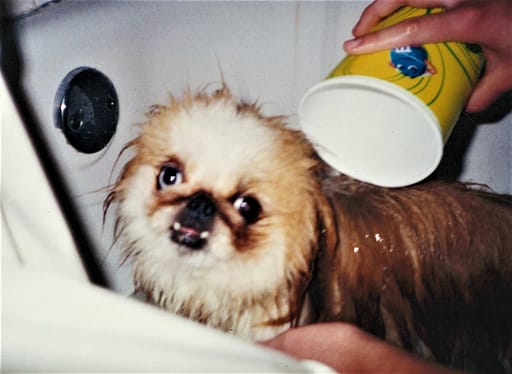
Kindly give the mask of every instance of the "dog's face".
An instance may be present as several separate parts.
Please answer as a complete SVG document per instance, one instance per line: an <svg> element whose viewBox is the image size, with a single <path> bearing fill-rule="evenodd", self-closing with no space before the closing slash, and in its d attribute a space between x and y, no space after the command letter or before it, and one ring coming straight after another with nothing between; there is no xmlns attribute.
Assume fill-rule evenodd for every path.
<svg viewBox="0 0 512 374"><path fill-rule="evenodd" d="M117 213L126 255L133 260L135 286L156 303L167 309L220 328L242 335L254 335L250 330L258 326L291 323L300 307L323 229L326 204L320 190L318 174L320 163L311 146L300 133L285 127L281 117L263 117L256 106L236 101L226 87L210 95L205 93L187 94L181 99L173 99L169 105L154 107L138 138L131 143L137 153L126 166L109 199L119 204Z"/></svg>

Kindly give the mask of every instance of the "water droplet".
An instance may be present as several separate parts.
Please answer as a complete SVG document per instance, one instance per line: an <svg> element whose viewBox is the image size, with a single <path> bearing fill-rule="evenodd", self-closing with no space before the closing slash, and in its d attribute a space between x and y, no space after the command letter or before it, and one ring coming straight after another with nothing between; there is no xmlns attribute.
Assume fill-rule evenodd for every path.
<svg viewBox="0 0 512 374"><path fill-rule="evenodd" d="M384 241L383 240L383 239L379 233L376 233L375 236L375 241L380 242Z"/></svg>
<svg viewBox="0 0 512 374"><path fill-rule="evenodd" d="M353 248L354 253L355 253L359 252L360 248L356 246L356 247Z"/></svg>
<svg viewBox="0 0 512 374"><path fill-rule="evenodd" d="M76 131L83 127L84 123L84 115L82 110L79 110L79 111L73 114L70 118L69 123L68 121L68 126L71 130Z"/></svg>

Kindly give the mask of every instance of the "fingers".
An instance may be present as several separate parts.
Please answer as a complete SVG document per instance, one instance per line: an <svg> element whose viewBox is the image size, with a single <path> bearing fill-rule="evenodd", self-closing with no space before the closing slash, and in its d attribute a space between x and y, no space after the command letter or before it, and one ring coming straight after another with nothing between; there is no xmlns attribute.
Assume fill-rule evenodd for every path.
<svg viewBox="0 0 512 374"><path fill-rule="evenodd" d="M400 23L378 31L367 34L355 39L345 42L343 47L348 54L357 54L368 53L401 46L448 41L454 41L475 43L475 32L468 32L468 28L473 28L478 27L479 22L474 18L479 14L468 7L469 11L465 11L464 16L461 11L455 12L446 12L433 14L409 19Z"/></svg>
<svg viewBox="0 0 512 374"><path fill-rule="evenodd" d="M487 72L475 88L466 108L469 111L481 111L487 106L512 87L512 77L510 73L510 67L512 63L512 44L510 40L510 13L512 9L512 2L508 0L483 1L479 0L376 0L366 8L353 31L355 39L345 42L343 47L348 54L358 54L369 53L403 46L442 42L463 42L477 44L481 46L487 61ZM445 12L426 15L406 20L400 23L371 33L372 28L381 20L399 8L404 5L420 8L442 7Z"/></svg>
<svg viewBox="0 0 512 374"><path fill-rule="evenodd" d="M352 31L355 37L359 37L367 33L378 23L384 18L388 16L397 10L402 6L406 5L419 8L446 7L450 1L436 0L377 0L368 6L363 12L358 23L355 26Z"/></svg>
<svg viewBox="0 0 512 374"><path fill-rule="evenodd" d="M386 1L375 1L366 8L363 12L358 23L353 28L352 32L355 37L359 37L367 33L381 20L387 16L391 14L399 8L404 4L404 0L390 0Z"/></svg>
<svg viewBox="0 0 512 374"><path fill-rule="evenodd" d="M500 68L491 66L493 65L488 63L487 72L475 87L465 109L469 112L479 112L484 110L488 107L512 86L512 79L507 66L502 67Z"/></svg>

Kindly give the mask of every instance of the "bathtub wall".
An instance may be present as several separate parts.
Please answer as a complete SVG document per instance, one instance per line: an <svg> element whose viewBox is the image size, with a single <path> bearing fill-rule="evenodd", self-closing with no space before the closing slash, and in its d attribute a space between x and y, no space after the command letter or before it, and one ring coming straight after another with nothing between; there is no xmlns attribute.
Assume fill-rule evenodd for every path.
<svg viewBox="0 0 512 374"><path fill-rule="evenodd" d="M22 83L45 139L56 159L96 250L96 255L104 267L114 288L128 294L131 289L128 266L122 266L118 248L112 245L112 219L102 226L102 203L106 193L103 189L111 183L120 167L113 170L115 160L123 145L133 138L150 105L165 102L170 94L179 94L185 87L198 88L210 83L218 83L222 75L235 93L249 100L259 100L266 114L287 114L294 123L298 101L307 89L320 80L344 55L340 44L350 36L350 30L368 1L308 2L183 2L161 1L78 1L64 0L17 18L15 22L21 57ZM118 131L106 150L93 154L81 154L69 145L59 129L53 123L54 97L60 82L68 72L79 66L88 66L100 70L111 79L118 93L120 114ZM440 175L485 183L498 191L512 193L512 119L506 102L489 124L489 117L464 118L452 137L452 146L440 170Z"/></svg>

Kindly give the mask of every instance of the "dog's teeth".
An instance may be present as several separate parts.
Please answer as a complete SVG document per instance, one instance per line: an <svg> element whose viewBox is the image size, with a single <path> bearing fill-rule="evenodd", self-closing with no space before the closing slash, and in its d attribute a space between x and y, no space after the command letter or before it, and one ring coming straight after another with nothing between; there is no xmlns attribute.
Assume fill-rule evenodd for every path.
<svg viewBox="0 0 512 374"><path fill-rule="evenodd" d="M174 230L179 230L181 228L181 224L178 222L174 222L174 225L173 223L172 227Z"/></svg>
<svg viewBox="0 0 512 374"><path fill-rule="evenodd" d="M205 239L208 238L208 237L210 233L207 231L203 231L202 233L201 231L200 237L201 239Z"/></svg>

